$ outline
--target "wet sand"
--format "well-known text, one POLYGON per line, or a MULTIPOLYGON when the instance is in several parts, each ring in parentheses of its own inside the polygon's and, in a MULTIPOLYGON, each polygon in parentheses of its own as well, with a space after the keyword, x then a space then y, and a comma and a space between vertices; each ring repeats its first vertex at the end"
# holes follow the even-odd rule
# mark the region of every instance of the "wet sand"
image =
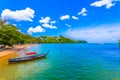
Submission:
POLYGON ((30 46, 33 46, 35 44, 27 44, 23 45, 14 45, 13 48, 9 48, 0 52, 0 58, 2 58, 8 56, 12 54, 14 54, 20 51, 21 50, 26 48, 30 46))

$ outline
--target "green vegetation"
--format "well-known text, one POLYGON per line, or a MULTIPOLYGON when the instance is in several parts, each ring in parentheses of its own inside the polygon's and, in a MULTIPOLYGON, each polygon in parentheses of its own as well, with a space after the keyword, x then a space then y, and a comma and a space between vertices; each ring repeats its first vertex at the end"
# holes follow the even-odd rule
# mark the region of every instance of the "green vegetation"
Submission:
POLYGON ((118 46, 120 47, 120 39, 118 42, 118 46))
POLYGON ((37 38, 35 37, 33 37, 29 35, 21 33, 18 28, 15 27, 17 26, 10 24, 6 24, 6 22, 5 21, 1 21, 0 19, 0 45, 4 46, 3 47, 7 46, 11 46, 11 48, 14 44, 18 44, 33 43, 88 43, 86 41, 82 40, 75 40, 67 38, 63 36, 57 36, 59 37, 56 36, 52 36, 54 37, 50 36, 41 36, 37 38))
POLYGON ((88 43, 86 41, 82 40, 75 40, 67 38, 63 36, 39 36, 41 37, 37 37, 43 42, 41 43, 88 43))

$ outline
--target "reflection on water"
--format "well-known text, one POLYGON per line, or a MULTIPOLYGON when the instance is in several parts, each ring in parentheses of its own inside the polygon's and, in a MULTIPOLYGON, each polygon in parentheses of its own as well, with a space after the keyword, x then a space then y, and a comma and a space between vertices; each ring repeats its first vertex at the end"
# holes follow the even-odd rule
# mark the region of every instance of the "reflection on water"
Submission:
POLYGON ((19 57, 23 56, 23 53, 16 53, 18 54, 14 53, 13 54, 6 56, 0 59, 0 80, 21 80, 21 75, 22 77, 22 78, 29 77, 29 75, 33 75, 35 71, 36 74, 36 72, 40 72, 46 68, 47 66, 48 68, 48 64, 42 63, 43 62, 41 60, 41 63, 39 63, 41 59, 42 60, 45 60, 47 58, 43 58, 31 61, 27 61, 23 62, 10 64, 8 63, 8 59, 11 58, 19 57))

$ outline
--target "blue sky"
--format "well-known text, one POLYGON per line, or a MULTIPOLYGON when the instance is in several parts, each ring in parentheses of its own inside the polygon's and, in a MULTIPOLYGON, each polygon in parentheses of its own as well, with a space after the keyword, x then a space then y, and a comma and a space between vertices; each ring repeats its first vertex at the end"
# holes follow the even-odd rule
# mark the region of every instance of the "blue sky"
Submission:
POLYGON ((87 40, 87 41, 92 43, 95 42, 114 42, 114 43, 120 40, 120 0, 1 0, 0 3, 0 17, 5 20, 7 20, 15 25, 19 28, 20 28, 21 32, 32 35, 33 36, 47 35, 50 36, 62 35, 75 39, 82 39, 87 40))

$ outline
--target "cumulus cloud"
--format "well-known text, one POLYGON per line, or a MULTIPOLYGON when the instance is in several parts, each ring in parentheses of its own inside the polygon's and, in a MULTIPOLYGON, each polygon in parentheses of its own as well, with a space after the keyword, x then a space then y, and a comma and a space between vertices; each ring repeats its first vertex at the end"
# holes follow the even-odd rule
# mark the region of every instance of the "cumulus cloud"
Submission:
POLYGON ((45 29, 40 26, 36 26, 35 28, 31 27, 29 28, 27 32, 29 33, 27 34, 30 34, 40 32, 45 32, 45 29))
POLYGON ((59 18, 62 20, 70 19, 70 16, 68 15, 64 15, 59 18))
POLYGON ((70 27, 72 26, 68 24, 64 24, 68 27, 70 27))
POLYGON ((55 21, 50 21, 51 24, 55 24, 57 22, 55 21))
POLYGON ((52 28, 57 29, 57 27, 52 25, 53 24, 42 24, 42 26, 46 28, 49 28, 54 29, 52 28))
POLYGON ((1 18, 4 20, 10 20, 23 21, 33 21, 31 20, 35 17, 34 16, 35 11, 34 10, 29 8, 28 6, 26 9, 22 10, 18 10, 14 11, 7 9, 3 10, 1 14, 1 18))
POLYGON ((78 20, 79 18, 75 16, 72 16, 73 19, 78 20))
POLYGON ((86 8, 83 8, 78 14, 78 15, 87 16, 87 12, 86 14, 87 11, 86 8))
POLYGON ((17 26, 17 24, 12 24, 15 26, 17 26))
POLYGON ((41 23, 49 23, 50 19, 51 21, 50 17, 44 17, 46 18, 41 17, 42 19, 38 21, 41 23))
POLYGON ((44 17, 46 18, 41 17, 41 20, 38 21, 42 24, 43 27, 53 29, 57 29, 57 27, 53 25, 57 22, 56 21, 52 21, 50 17, 44 17))
POLYGON ((120 1, 120 0, 98 0, 100 1, 96 1, 91 4, 90 5, 90 6, 99 7, 106 6, 107 10, 108 9, 115 5, 114 1, 115 2, 116 1, 120 1))
POLYGON ((120 27, 119 26, 120 24, 115 24, 117 25, 104 25, 96 26, 93 28, 90 27, 86 28, 72 29, 70 29, 66 32, 63 34, 65 35, 72 38, 76 39, 80 39, 87 40, 87 41, 92 43, 97 42, 111 42, 115 43, 119 41, 117 40, 120 40, 120 34, 119 36, 120 32, 120 27))

